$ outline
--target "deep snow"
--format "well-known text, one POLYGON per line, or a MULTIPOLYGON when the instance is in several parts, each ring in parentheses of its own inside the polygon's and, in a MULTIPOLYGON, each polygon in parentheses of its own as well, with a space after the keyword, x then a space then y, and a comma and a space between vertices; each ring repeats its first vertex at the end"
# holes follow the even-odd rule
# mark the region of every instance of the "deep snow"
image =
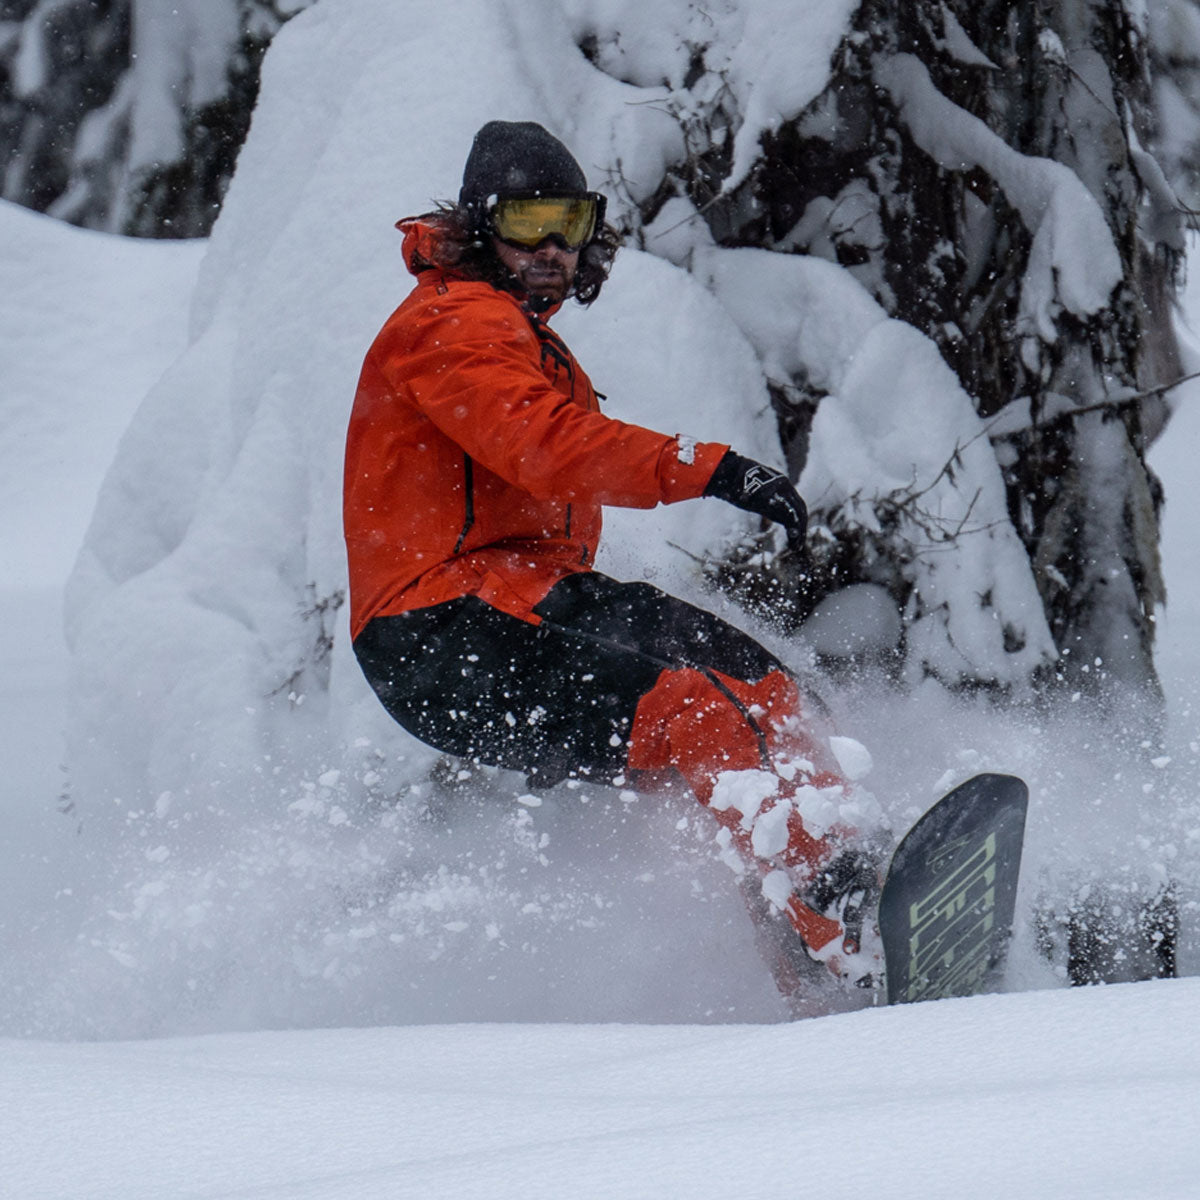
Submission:
POLYGON ((64 725, 68 662, 62 627, 62 588, 90 520, 97 492, 120 437, 144 394, 187 344, 187 308, 204 246, 197 244, 149 244, 79 230, 6 203, 0 203, 0 305, 3 311, 0 362, 0 579, 0 706, 0 814, 5 824, 0 889, 0 942, 16 977, 30 933, 71 884, 74 844, 55 805, 64 785, 64 725))
POLYGON ((879 1010, 769 1027, 476 1025, 244 1034, 147 1042, 87 1044, 0 1043, 0 1114, 5 1132, 0 1157, 5 1194, 27 1200, 158 1200, 187 1197, 237 1200, 563 1200, 707 1200, 882 1196, 892 1200, 1070 1200, 1181 1200, 1195 1195, 1200 1166, 1200 1039, 1195 1032, 1200 981, 1190 980, 1073 992, 1043 992, 879 1010))

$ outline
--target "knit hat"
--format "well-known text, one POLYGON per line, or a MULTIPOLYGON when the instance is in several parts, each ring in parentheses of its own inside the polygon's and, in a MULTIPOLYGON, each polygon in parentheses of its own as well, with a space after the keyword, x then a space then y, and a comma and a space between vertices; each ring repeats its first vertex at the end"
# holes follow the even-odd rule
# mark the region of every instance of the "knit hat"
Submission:
POLYGON ((561 195, 581 194, 588 190, 584 173, 565 145, 539 124, 532 122, 509 122, 496 120, 486 123, 476 135, 465 165, 459 203, 481 213, 489 197, 536 191, 561 195))

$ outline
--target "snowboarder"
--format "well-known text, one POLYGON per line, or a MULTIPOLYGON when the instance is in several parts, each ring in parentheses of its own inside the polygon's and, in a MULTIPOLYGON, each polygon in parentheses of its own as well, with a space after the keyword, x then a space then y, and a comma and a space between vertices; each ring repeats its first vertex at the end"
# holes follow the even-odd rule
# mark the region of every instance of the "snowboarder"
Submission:
MULTIPOLYGON (((720 825, 724 842, 746 863, 751 909, 785 927, 799 959, 824 962, 836 975, 861 975, 865 969, 855 956, 864 901, 876 878, 871 856, 845 846, 846 829, 808 826, 799 809, 828 812, 848 788, 830 757, 807 732, 805 706, 795 681, 771 652, 718 617, 643 583, 621 583, 593 569, 604 504, 639 508, 713 497, 780 524, 794 548, 804 546, 806 506, 784 474, 721 445, 658 433, 604 416, 589 378, 547 321, 568 297, 589 305, 601 291, 620 240, 577 162, 563 144, 537 123, 492 121, 478 131, 467 159, 458 203, 398 223, 415 288, 384 325, 365 358, 348 432, 344 500, 354 650, 368 681, 393 718, 421 740, 451 755, 527 772, 532 786, 547 788, 572 775, 608 782, 635 773, 679 773, 720 825)), ((773 964, 784 991, 799 986, 795 961, 773 964)))

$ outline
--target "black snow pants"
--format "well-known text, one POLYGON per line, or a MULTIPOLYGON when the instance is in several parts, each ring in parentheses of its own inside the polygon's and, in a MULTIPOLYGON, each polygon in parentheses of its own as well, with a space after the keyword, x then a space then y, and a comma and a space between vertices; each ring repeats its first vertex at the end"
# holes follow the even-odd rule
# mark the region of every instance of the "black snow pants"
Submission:
POLYGON ((595 571, 564 577, 534 610, 543 622, 534 626, 468 595, 405 614, 373 618, 354 642, 356 656, 371 686, 394 719, 423 742, 464 759, 526 772, 531 783, 546 788, 569 776, 584 775, 605 783, 625 771, 628 740, 638 705, 664 671, 689 667, 755 683, 782 666, 776 658, 749 636, 709 612, 672 597, 646 583, 622 583, 595 571))

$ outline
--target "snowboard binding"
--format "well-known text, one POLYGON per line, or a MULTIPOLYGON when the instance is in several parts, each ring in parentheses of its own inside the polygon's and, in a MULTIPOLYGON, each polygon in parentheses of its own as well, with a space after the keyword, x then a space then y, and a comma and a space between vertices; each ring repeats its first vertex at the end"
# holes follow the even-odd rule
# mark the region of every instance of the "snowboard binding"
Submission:
POLYGON ((820 963, 842 984, 869 991, 877 988, 881 979, 883 963, 882 947, 874 920, 882 879, 880 856, 870 849, 847 847, 836 853, 792 898, 787 907, 787 915, 799 937, 804 952, 812 961, 820 963))

